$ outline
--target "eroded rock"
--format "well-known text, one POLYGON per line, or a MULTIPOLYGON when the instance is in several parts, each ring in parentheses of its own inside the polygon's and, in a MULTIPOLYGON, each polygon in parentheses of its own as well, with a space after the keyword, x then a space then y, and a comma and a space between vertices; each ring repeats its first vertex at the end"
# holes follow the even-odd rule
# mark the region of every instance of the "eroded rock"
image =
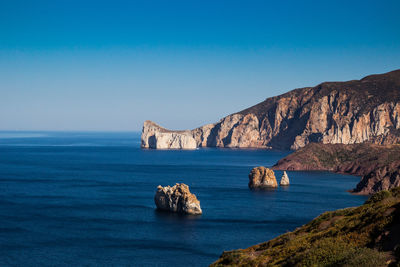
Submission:
POLYGON ((280 181, 280 185, 282 186, 286 186, 290 185, 289 177, 288 176, 286 172, 287 171, 284 171, 280 181))
POLYGON ((178 183, 172 187, 168 186, 162 187, 160 184, 158 187, 154 199, 156 205, 158 209, 177 213, 199 215, 197 214, 202 214, 202 210, 200 206, 200 203, 196 196, 190 192, 189 188, 186 184, 178 183))
POLYGON ((251 171, 249 175, 249 183, 248 185, 250 189, 257 189, 274 188, 278 187, 277 181, 273 170, 263 167, 256 167, 251 170, 251 171))
POLYGON ((196 141, 193 137, 191 131, 171 131, 162 127, 151 121, 145 121, 143 126, 141 138, 141 148, 166 149, 196 149, 197 147, 196 141))

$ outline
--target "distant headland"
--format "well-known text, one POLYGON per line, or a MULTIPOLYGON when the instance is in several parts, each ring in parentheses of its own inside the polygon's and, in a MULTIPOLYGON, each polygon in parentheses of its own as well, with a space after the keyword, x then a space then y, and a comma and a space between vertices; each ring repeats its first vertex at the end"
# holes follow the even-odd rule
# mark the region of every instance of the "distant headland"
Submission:
POLYGON ((202 126, 193 130, 177 131, 168 130, 150 121, 146 121, 143 126, 141 144, 142 148, 169 149, 193 149, 199 147, 258 148, 298 149, 310 143, 318 142, 328 144, 348 144, 368 142, 378 144, 389 144, 400 143, 400 69, 383 74, 371 75, 359 80, 355 80, 344 82, 325 82, 313 87, 296 89, 284 94, 269 98, 262 102, 249 108, 222 118, 219 122, 202 126))

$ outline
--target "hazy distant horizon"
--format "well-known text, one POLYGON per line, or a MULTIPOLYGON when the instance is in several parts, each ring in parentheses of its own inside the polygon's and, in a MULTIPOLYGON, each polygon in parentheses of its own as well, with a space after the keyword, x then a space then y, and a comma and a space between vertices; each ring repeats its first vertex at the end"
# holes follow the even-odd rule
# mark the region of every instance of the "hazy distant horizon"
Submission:
POLYGON ((152 120, 169 129, 192 129, 207 123, 213 123, 225 116, 252 106, 268 98, 299 87, 313 86, 326 81, 342 81, 359 79, 368 75, 388 72, 400 68, 400 21, 398 17, 400 1, 337 1, 333 2, 297 1, 280 3, 263 1, 211 1, 193 2, 183 1, 153 2, 119 1, 14 1, 0 4, 0 131, 82 131, 140 132, 144 120, 152 120))

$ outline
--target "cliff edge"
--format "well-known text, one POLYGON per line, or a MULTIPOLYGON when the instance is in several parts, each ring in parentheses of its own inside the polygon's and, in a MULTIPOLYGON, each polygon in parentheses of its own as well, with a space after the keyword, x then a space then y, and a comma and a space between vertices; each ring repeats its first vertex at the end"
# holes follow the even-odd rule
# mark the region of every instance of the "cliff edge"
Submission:
POLYGON ((197 144, 190 131, 171 131, 164 128, 153 122, 148 120, 144 122, 141 138, 141 148, 166 149, 197 149, 197 144))
POLYGON ((310 143, 318 142, 326 144, 350 144, 367 142, 378 144, 389 144, 400 143, 400 69, 383 74, 368 76, 360 80, 355 80, 344 82, 326 82, 313 87, 300 88, 281 95, 269 98, 254 106, 237 113, 225 117, 216 123, 185 131, 173 131, 167 130, 149 121, 144 122, 142 137, 142 148, 182 148, 205 147, 264 148, 291 149, 298 149, 310 143))

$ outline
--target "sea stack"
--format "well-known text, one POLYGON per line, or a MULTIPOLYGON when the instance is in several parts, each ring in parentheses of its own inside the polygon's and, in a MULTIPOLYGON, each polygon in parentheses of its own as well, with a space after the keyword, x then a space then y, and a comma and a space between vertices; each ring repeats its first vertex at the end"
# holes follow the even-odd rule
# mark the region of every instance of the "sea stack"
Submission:
POLYGON ((141 138, 141 148, 164 149, 196 149, 197 147, 196 141, 193 136, 191 132, 187 130, 185 131, 171 131, 162 127, 151 121, 145 121, 143 126, 141 138))
POLYGON ((250 189, 259 189, 274 188, 278 187, 277 181, 273 170, 263 167, 256 167, 251 170, 251 171, 249 175, 249 183, 248 185, 250 189))
POLYGON ((289 178, 286 172, 287 171, 284 171, 280 182, 280 186, 288 186, 290 183, 289 178))
POLYGON ((181 183, 181 184, 178 183, 172 187, 168 186, 162 187, 160 184, 158 187, 154 198, 157 208, 161 210, 168 211, 176 213, 197 215, 202 214, 202 210, 200 206, 200 203, 196 196, 189 191, 189 187, 185 184, 181 183))

